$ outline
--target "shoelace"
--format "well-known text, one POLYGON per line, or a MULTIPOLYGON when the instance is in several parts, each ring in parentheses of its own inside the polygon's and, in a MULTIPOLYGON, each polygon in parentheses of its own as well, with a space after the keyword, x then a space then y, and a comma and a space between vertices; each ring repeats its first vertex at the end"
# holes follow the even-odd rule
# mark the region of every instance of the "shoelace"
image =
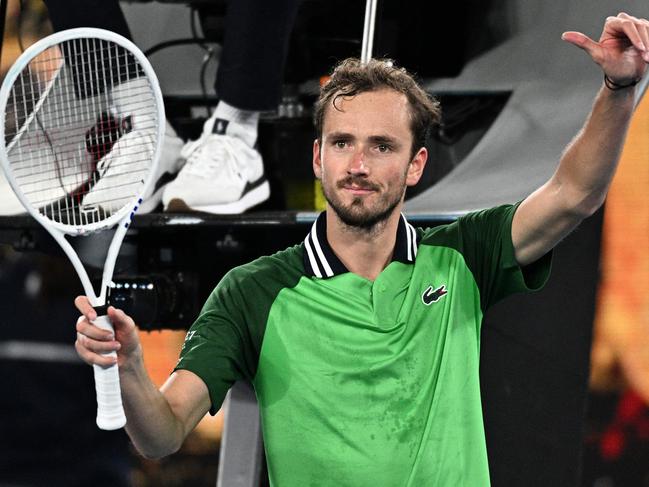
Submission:
POLYGON ((238 150, 232 137, 228 136, 213 134, 209 134, 187 144, 181 150, 181 157, 187 161, 183 170, 187 174, 191 174, 209 178, 220 175, 225 171, 241 179, 245 179, 237 164, 238 158, 238 150))

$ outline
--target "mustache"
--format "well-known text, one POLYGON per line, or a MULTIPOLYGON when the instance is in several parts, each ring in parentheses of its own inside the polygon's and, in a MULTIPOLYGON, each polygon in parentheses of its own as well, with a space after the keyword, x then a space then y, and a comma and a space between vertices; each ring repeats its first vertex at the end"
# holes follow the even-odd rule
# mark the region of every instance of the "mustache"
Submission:
POLYGON ((378 185, 374 184, 362 177, 354 176, 348 176, 337 183, 337 188, 342 189, 347 186, 352 186, 352 185, 361 189, 374 191, 378 191, 380 188, 378 185))

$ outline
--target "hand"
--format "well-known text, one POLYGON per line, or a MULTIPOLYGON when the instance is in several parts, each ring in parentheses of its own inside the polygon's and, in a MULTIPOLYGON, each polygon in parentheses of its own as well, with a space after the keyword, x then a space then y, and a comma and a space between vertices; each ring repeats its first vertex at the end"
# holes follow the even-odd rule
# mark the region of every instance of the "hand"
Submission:
POLYGON ((562 39, 585 50, 602 69, 607 77, 617 85, 626 85, 635 82, 642 78, 649 62, 649 20, 636 18, 621 12, 618 16, 607 18, 599 42, 594 41, 584 34, 577 32, 566 32, 562 35, 562 39))
POLYGON ((115 363, 122 367, 141 355, 140 341, 134 321, 122 311, 110 306, 107 310, 108 317, 114 328, 114 336, 110 331, 99 328, 91 322, 98 317, 86 296, 80 296, 75 299, 75 305, 82 314, 76 323, 77 337, 75 347, 80 357, 87 363, 93 365, 109 366, 115 363), (102 354, 117 351, 117 358, 102 354))

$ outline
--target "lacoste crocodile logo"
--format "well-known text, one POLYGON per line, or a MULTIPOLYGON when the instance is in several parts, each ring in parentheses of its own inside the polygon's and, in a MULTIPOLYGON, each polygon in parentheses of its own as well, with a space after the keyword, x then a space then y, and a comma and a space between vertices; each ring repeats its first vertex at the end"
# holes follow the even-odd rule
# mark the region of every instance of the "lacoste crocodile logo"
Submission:
POLYGON ((440 300, 444 296, 448 293, 445 285, 442 285, 437 288, 433 290, 433 286, 429 286, 422 294, 422 300, 424 304, 428 306, 440 300))

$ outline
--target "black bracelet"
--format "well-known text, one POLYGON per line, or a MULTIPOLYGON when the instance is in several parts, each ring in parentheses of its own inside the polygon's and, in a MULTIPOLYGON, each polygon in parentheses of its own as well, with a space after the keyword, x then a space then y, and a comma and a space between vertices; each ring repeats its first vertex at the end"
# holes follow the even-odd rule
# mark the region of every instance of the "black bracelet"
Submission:
POLYGON ((623 85, 616 83, 609 78, 605 73, 604 76, 604 82, 606 87, 611 90, 616 91, 632 87, 636 85, 640 82, 641 78, 635 80, 628 84, 623 85))

